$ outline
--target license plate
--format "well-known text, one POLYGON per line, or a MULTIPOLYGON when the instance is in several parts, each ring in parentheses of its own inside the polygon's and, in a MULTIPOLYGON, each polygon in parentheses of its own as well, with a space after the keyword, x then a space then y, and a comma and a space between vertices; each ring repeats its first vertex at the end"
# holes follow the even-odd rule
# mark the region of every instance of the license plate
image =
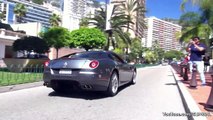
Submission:
POLYGON ((72 71, 70 70, 61 70, 60 69, 59 74, 72 74, 72 71))

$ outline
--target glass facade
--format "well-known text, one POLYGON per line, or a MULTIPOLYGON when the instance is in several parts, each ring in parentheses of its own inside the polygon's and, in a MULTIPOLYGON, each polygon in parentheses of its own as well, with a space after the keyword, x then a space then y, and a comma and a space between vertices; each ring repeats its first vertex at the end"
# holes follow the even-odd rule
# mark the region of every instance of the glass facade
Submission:
POLYGON ((51 17, 52 13, 52 11, 48 10, 48 8, 32 3, 24 1, 26 2, 24 2, 13 0, 0 0, 0 3, 3 3, 6 7, 5 6, 6 10, 5 8, 6 16, 6 23, 11 24, 13 24, 15 20, 15 15, 13 11, 14 11, 15 4, 19 3, 24 4, 27 9, 27 12, 25 17, 23 17, 24 22, 40 22, 43 26, 50 27, 49 18, 51 17))
POLYGON ((8 12, 8 16, 7 23, 9 24, 13 24, 14 22, 14 11, 13 13, 15 5, 13 4, 8 4, 9 11, 8 12))

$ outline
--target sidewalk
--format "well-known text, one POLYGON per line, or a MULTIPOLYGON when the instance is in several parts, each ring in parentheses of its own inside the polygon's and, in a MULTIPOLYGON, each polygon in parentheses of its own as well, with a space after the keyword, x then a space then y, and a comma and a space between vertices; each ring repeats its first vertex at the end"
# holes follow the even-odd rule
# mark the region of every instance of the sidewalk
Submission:
MULTIPOLYGON (((189 80, 183 80, 183 78, 179 75, 180 71, 174 68, 172 69, 175 69, 175 73, 181 83, 183 83, 183 84, 189 92, 192 97, 195 101, 201 112, 209 113, 209 111, 205 110, 204 107, 205 106, 207 101, 210 94, 211 88, 212 79, 210 73, 205 73, 206 81, 207 85, 205 86, 201 86, 201 80, 200 82, 199 72, 196 77, 197 83, 197 89, 194 89, 190 88, 189 84, 190 82, 190 78, 191 80, 190 74, 188 74, 189 78, 189 80)), ((211 113, 211 116, 207 116, 207 120, 213 120, 213 113, 211 113)))

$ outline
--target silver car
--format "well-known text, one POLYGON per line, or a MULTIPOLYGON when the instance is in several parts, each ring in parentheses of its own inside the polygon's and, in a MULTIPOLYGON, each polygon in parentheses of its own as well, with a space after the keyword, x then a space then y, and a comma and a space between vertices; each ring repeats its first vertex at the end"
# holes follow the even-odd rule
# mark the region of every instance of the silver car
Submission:
POLYGON ((58 59, 53 60, 45 62, 44 75, 43 74, 44 85, 48 87, 51 87, 54 91, 58 92, 62 92, 64 89, 76 86, 84 90, 103 91, 105 91, 109 96, 113 96, 117 94, 118 90, 118 87, 128 83, 135 84, 136 82, 136 69, 134 65, 127 64, 127 63, 116 54, 112 52, 108 51, 90 51, 86 52, 80 52, 67 55, 58 59))

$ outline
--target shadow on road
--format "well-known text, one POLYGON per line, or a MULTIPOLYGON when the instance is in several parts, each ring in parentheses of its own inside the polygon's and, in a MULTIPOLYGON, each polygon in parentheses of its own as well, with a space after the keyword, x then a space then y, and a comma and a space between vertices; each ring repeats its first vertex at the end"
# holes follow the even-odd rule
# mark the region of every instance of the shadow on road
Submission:
POLYGON ((204 107, 208 105, 205 103, 198 103, 204 107))
MULTIPOLYGON (((73 90, 66 91, 62 93, 59 93, 54 91, 48 94, 48 96, 53 97, 61 97, 76 98, 88 100, 92 100, 106 98, 110 96, 107 96, 104 92, 94 91, 85 91, 78 89, 71 89, 73 90)), ((130 86, 131 85, 128 84, 124 85, 120 87, 119 86, 118 93, 122 91, 124 89, 130 86)))
POLYGON ((178 85, 175 83, 167 83, 164 85, 178 85))

